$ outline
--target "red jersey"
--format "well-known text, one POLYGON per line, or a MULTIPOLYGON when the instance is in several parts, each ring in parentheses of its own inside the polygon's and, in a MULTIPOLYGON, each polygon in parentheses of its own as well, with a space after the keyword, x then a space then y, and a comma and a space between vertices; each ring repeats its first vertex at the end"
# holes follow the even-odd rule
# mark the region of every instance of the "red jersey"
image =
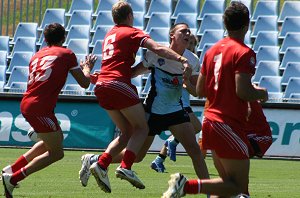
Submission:
POLYGON ((106 35, 102 47, 102 62, 101 71, 98 77, 97 83, 106 80, 116 80, 121 81, 127 83, 131 83, 131 67, 135 61, 135 57, 139 47, 143 47, 145 42, 150 36, 141 30, 130 26, 124 25, 115 25, 106 35))
POLYGON ((31 58, 29 68, 29 74, 27 90, 24 95, 21 104, 21 112, 24 114, 44 115, 53 112, 55 107, 57 100, 59 94, 66 81, 67 76, 70 69, 74 69, 79 67, 77 61, 75 54, 71 50, 61 47, 53 46, 51 47, 46 47, 38 52, 31 58))
POLYGON ((201 70, 201 75, 206 76, 205 91, 208 101, 208 105, 204 116, 212 121, 216 121, 228 124, 230 126, 237 128, 241 128, 245 126, 246 122, 248 106, 246 101, 241 100, 236 94, 235 75, 237 73, 248 73, 253 75, 255 72, 256 57, 254 51, 242 42, 238 40, 230 38, 224 38, 218 42, 206 52, 201 70))

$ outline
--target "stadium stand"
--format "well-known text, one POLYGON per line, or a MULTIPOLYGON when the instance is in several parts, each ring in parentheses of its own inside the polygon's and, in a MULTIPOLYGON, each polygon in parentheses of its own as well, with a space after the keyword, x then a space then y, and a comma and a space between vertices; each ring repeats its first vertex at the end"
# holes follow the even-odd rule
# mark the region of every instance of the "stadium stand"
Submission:
POLYGON ((251 32, 250 30, 249 30, 248 30, 245 36, 245 37, 244 41, 247 46, 251 48, 252 48, 251 32))
POLYGON ((279 52, 279 46, 260 46, 257 52, 256 57, 256 62, 259 63, 261 61, 280 61, 279 52))
POLYGON ((168 13, 170 16, 172 12, 172 0, 151 0, 148 10, 147 15, 146 13, 145 18, 152 18, 151 14, 152 15, 154 13, 168 13))
POLYGON ((278 61, 261 61, 257 64, 257 68, 255 74, 252 79, 252 82, 258 84, 262 76, 279 76, 279 68, 280 62, 278 61))
POLYGON ((225 0, 205 0, 203 4, 202 8, 198 17, 197 16, 197 20, 202 21, 203 19, 205 14, 223 14, 224 10, 225 10, 225 6, 226 2, 225 0))
POLYGON ((88 39, 89 41, 90 37, 90 26, 86 25, 72 25, 70 28, 70 29, 68 33, 65 41, 64 46, 68 45, 68 44, 71 39, 88 39))
POLYGON ((8 58, 12 58, 13 54, 17 52, 30 52, 35 53, 36 51, 36 38, 28 37, 18 37, 15 43, 11 53, 8 57, 8 58))
POLYGON ((291 77, 289 80, 284 93, 283 96, 283 98, 290 98, 291 96, 291 94, 300 94, 300 77, 291 77))
POLYGON ((290 47, 300 47, 300 32, 298 33, 292 32, 288 32, 284 38, 279 52, 280 54, 284 54, 285 53, 287 48, 290 47))
POLYGON ((180 13, 194 13, 198 14, 200 5, 199 6, 200 1, 194 2, 196 1, 186 0, 178 0, 176 4, 175 10, 174 11, 171 17, 171 19, 173 19, 175 20, 179 14, 180 13))
POLYGON ((300 47, 288 47, 285 54, 284 55, 279 69, 283 70, 285 69, 288 62, 300 62, 300 47))
POLYGON ((37 30, 38 24, 36 23, 28 23, 23 22, 19 23, 16 29, 15 33, 13 37, 13 39, 10 43, 10 44, 14 44, 16 43, 18 38, 21 37, 25 37, 37 39, 37 30))
POLYGON ((0 51, 0 66, 2 67, 5 66, 3 67, 7 68, 7 52, 5 51, 0 51))
POLYGON ((135 27, 143 30, 144 28, 144 14, 146 13, 142 12, 135 12, 133 13, 134 17, 134 21, 133 26, 135 27))
POLYGON ((202 37, 201 37, 200 41, 198 45, 197 52, 201 52, 202 51, 205 44, 213 44, 215 43, 224 37, 224 30, 205 30, 202 37))
POLYGON ((67 48, 71 49, 76 55, 78 54, 82 54, 86 55, 89 54, 89 40, 87 39, 70 39, 69 44, 68 42, 67 48))
POLYGON ((97 27, 100 26, 108 26, 110 27, 114 25, 114 24, 111 13, 110 11, 100 11, 97 16, 96 19, 95 23, 94 24, 92 30, 91 28, 91 32, 95 32, 97 27))
POLYGON ((26 91, 27 87, 27 82, 12 82, 10 88, 9 87, 9 92, 18 93, 24 93, 26 91))
POLYGON ((8 90, 10 89, 13 82, 22 82, 27 83, 29 72, 29 68, 28 66, 24 67, 26 66, 15 66, 15 68, 14 66, 10 75, 7 83, 4 87, 4 89, 8 89, 8 90))
POLYGON ((138 12, 145 13, 146 11, 146 0, 127 0, 127 2, 131 4, 132 9, 134 12, 138 12))
POLYGON ((258 16, 278 16, 278 1, 276 0, 267 0, 269 1, 263 0, 259 0, 261 1, 257 1, 257 3, 255 7, 250 21, 255 23, 257 20, 258 16))
POLYGON ((41 32, 47 24, 54 23, 54 22, 59 23, 64 26, 66 25, 65 13, 65 9, 55 8, 47 8, 45 12, 40 26, 39 26, 37 30, 41 32))
POLYGON ((262 46, 278 46, 278 32, 276 31, 260 31, 257 36, 253 45, 253 49, 256 53, 257 52, 259 47, 262 46))
POLYGON ((95 47, 97 41, 103 41, 106 34, 113 26, 97 26, 97 27, 92 37, 92 40, 90 44, 90 47, 93 47, 91 48, 95 47))
POLYGON ((299 103, 300 99, 300 93, 291 93, 289 98, 288 101, 288 102, 293 103, 299 103))
POLYGON ((202 36, 205 30, 210 29, 224 30, 223 20, 222 19, 223 15, 221 14, 205 14, 197 31, 197 35, 200 36, 202 36))
POLYGON ((288 62, 282 76, 282 79, 281 83, 284 87, 285 86, 287 85, 290 78, 293 77, 300 77, 300 62, 296 63, 297 62, 288 62))
POLYGON ((298 1, 284 1, 283 5, 281 9, 281 11, 279 15, 278 21, 279 23, 283 23, 286 17, 295 17, 300 16, 300 2, 298 1))
POLYGON ((91 27, 92 23, 91 16, 92 16, 92 12, 91 11, 81 10, 76 10, 74 11, 73 11, 70 19, 66 28, 66 31, 68 31, 70 30, 72 26, 77 25, 85 25, 91 27))
POLYGON ((283 77, 279 76, 262 76, 260 79, 259 84, 257 84, 261 87, 267 88, 268 92, 282 92, 281 89, 281 78, 283 77))
POLYGON ((277 16, 258 16, 257 21, 255 22, 253 30, 251 36, 252 38, 256 38, 259 32, 262 31, 278 31, 277 18, 277 16))
POLYGON ((102 46, 103 40, 98 40, 97 42, 96 40, 95 47, 94 45, 92 53, 98 56, 100 55, 101 57, 102 53, 102 46))
POLYGON ((9 36, 0 36, 0 51, 6 51, 8 53, 10 52, 9 43, 9 38, 10 40, 9 36))
POLYGON ((86 95, 86 91, 85 93, 86 90, 83 88, 79 86, 81 85, 75 84, 66 84, 62 90, 62 94, 69 95, 78 95, 82 96, 86 95))
POLYGON ((175 24, 178 23, 184 23, 188 24, 191 31, 195 36, 196 34, 196 32, 198 28, 197 21, 197 14, 195 13, 180 13, 177 16, 176 20, 175 18, 175 24))
MULTIPOLYGON (((202 65, 204 57, 205 54, 208 49, 212 46, 214 45, 209 43, 208 44, 204 44, 203 48, 201 52, 199 50, 200 56, 198 55, 200 57, 199 59, 200 65, 202 65)), ((198 54, 198 50, 197 53, 198 54)))
POLYGON ((284 39, 287 33, 296 32, 300 33, 300 15, 297 17, 286 17, 283 22, 282 25, 281 30, 279 34, 279 39, 284 39))
POLYGON ((145 30, 147 32, 149 32, 151 28, 155 28, 159 27, 164 28, 170 28, 171 24, 171 22, 170 18, 171 14, 169 13, 165 13, 153 12, 150 17, 146 27, 145 30))
POLYGON ((164 45, 168 46, 169 44, 169 28, 151 28, 149 32, 149 36, 150 35, 152 39, 161 44, 164 45))
POLYGON ((111 11, 112 5, 117 2, 119 1, 117 0, 99 0, 98 5, 95 12, 92 16, 95 17, 97 17, 99 13, 99 12, 104 11, 111 11))
POLYGON ((1 66, 0 64, 0 91, 2 92, 5 90, 3 89, 5 84, 6 84, 6 72, 5 74, 6 67, 5 66, 1 66))
POLYGON ((11 74, 13 70, 14 67, 17 66, 21 66, 28 67, 29 65, 30 60, 33 55, 33 52, 15 52, 10 61, 9 66, 6 72, 7 74, 11 74))
POLYGON ((72 0, 72 1, 69 11, 66 13, 64 14, 67 16, 71 16, 74 11, 83 11, 81 10, 92 12, 94 11, 94 0, 72 0))

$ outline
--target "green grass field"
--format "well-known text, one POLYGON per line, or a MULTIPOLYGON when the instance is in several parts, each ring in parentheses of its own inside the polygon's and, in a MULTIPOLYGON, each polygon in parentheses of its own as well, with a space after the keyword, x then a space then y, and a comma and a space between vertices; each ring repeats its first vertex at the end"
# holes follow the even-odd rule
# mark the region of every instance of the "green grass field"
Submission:
MULTIPOLYGON (((95 179, 91 176, 87 187, 81 187, 78 177, 78 172, 81 166, 80 157, 87 152, 79 151, 66 151, 64 159, 43 170, 32 175, 20 183, 22 186, 14 191, 14 197, 36 197, 47 198, 62 197, 66 198, 103 197, 126 198, 149 198, 160 197, 167 188, 167 182, 171 173, 180 172, 190 178, 196 178, 190 158, 186 156, 178 156, 177 162, 175 163, 167 159, 165 163, 168 173, 157 173, 149 168, 150 162, 155 158, 156 154, 148 154, 142 163, 135 164, 134 169, 146 186, 146 189, 140 190, 133 187, 126 181, 115 178, 114 171, 118 164, 111 164, 109 173, 112 190, 112 194, 106 194, 98 188, 95 179)), ((299 161, 277 160, 261 160, 255 159, 251 161, 250 190, 252 198, 300 198, 300 174, 299 161)), ((0 167, 2 168, 8 164, 13 162, 17 157, 25 152, 25 149, 16 149, 0 148, 0 167)), ((209 156, 206 160, 212 178, 218 176, 212 164, 212 160, 209 156)), ((4 195, 2 186, 0 189, 0 196, 4 195)), ((203 195, 196 197, 207 197, 203 195)))

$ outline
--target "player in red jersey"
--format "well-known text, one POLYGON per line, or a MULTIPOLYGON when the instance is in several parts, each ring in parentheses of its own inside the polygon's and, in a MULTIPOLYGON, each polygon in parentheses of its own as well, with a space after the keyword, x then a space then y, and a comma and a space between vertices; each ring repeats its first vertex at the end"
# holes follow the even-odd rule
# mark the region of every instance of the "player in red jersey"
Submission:
POLYGON ((221 178, 188 180, 180 173, 172 174, 169 183, 169 189, 164 193, 163 197, 180 197, 186 194, 198 194, 200 193, 224 197, 231 197, 247 191, 249 176, 249 152, 248 147, 249 143, 245 131, 248 113, 248 101, 254 101, 258 100, 265 101, 269 98, 266 89, 254 87, 251 83, 251 78, 255 71, 255 54, 244 42, 245 35, 249 28, 249 11, 245 5, 240 2, 232 1, 225 11, 223 17, 224 24, 228 32, 228 37, 220 40, 206 52, 200 74, 196 86, 199 97, 206 97, 208 101, 208 105, 205 111, 205 118, 202 124, 203 138, 203 148, 211 150, 215 166, 221 178))
POLYGON ((106 192, 112 192, 107 174, 107 167, 112 163, 112 158, 125 148, 126 150, 122 161, 116 172, 117 177, 128 181, 134 186, 141 189, 145 188, 145 186, 131 169, 133 163, 137 154, 143 145, 149 131, 145 116, 145 112, 138 96, 136 87, 131 84, 131 67, 134 63, 137 50, 141 47, 146 48, 163 57, 181 62, 184 67, 188 67, 187 59, 183 57, 167 47, 159 45, 151 39, 149 35, 145 33, 141 30, 133 27, 133 12, 130 4, 125 1, 120 1, 112 6, 112 15, 115 25, 105 36, 102 48, 103 50, 101 70, 97 77, 95 92, 100 106, 106 110, 113 121, 121 131, 121 135, 110 143, 107 149, 101 156, 97 162, 91 165, 90 169, 98 184, 101 189, 106 192))
POLYGON ((79 84, 82 88, 88 88, 90 81, 89 74, 96 60, 95 56, 90 55, 85 58, 87 59, 78 66, 75 54, 69 49, 63 48, 62 45, 65 40, 65 30, 63 26, 57 23, 53 23, 45 27, 44 32, 45 39, 48 46, 37 52, 31 59, 29 67, 29 73, 27 90, 24 94, 21 104, 21 111, 24 117, 38 134, 39 138, 42 140, 33 145, 31 149, 17 159, 15 163, 2 169, 2 179, 6 197, 12 197, 12 193, 18 182, 24 179, 33 173, 38 171, 63 158, 64 154, 63 149, 63 135, 56 117, 55 118, 54 110, 57 100, 59 94, 66 81, 69 70, 79 84))

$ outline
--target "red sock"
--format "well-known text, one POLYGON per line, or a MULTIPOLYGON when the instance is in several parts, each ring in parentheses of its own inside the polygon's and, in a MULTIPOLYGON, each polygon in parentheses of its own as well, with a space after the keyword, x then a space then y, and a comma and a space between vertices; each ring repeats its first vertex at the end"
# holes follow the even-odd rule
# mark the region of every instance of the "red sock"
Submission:
POLYGON ((132 164, 133 164, 136 157, 135 153, 129 150, 126 150, 124 154, 124 156, 121 163, 121 167, 126 169, 131 170, 132 164))
POLYGON ((112 160, 112 156, 108 153, 104 153, 99 157, 98 162, 98 164, 102 167, 100 168, 106 169, 107 169, 107 168, 110 164, 112 160))
POLYGON ((25 167, 23 168, 22 168, 14 173, 13 174, 10 180, 11 184, 15 185, 20 181, 24 179, 27 175, 26 176, 26 171, 25 167))
POLYGON ((25 167, 28 163, 28 162, 24 156, 23 155, 21 156, 17 159, 13 165, 11 165, 12 172, 14 173, 19 170, 23 167, 25 167))
POLYGON ((201 180, 197 179, 199 180, 188 180, 185 184, 184 188, 184 192, 187 194, 200 194, 201 192, 200 193, 202 183, 201 180))

